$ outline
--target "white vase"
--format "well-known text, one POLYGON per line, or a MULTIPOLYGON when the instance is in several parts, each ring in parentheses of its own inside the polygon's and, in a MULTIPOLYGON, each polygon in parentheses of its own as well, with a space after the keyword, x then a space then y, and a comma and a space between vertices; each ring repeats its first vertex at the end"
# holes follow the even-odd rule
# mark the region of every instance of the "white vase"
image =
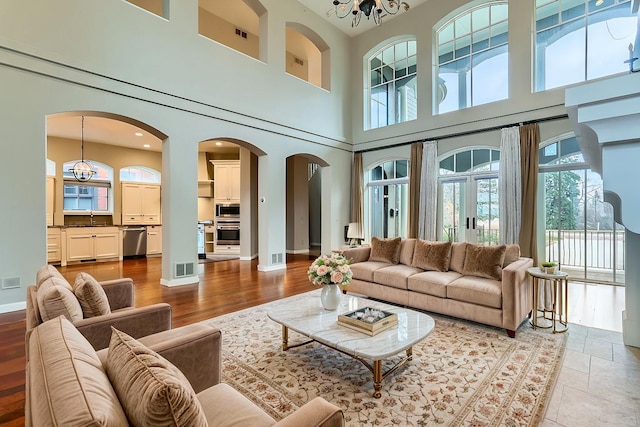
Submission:
POLYGON ((341 291, 339 286, 335 284, 324 284, 321 293, 321 301, 324 309, 329 310, 336 310, 340 304, 341 298, 341 291))

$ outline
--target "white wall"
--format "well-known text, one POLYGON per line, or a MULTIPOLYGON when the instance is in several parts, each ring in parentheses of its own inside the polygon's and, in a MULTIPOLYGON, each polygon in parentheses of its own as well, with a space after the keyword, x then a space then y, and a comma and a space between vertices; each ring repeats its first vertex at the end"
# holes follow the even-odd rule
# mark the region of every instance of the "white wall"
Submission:
MULTIPOLYGON (((103 112, 118 114, 138 120, 165 136, 162 155, 163 253, 162 281, 169 285, 181 284, 171 276, 175 262, 197 262, 195 224, 197 220, 197 142, 214 138, 231 138, 248 143, 259 155, 258 194, 266 196, 267 203, 258 206, 259 264, 263 270, 283 268, 270 262, 272 253, 285 253, 285 229, 284 170, 287 157, 300 153, 311 154, 334 166, 329 185, 336 187, 350 179, 351 152, 348 143, 351 125, 347 120, 349 103, 342 76, 348 76, 346 39, 319 18, 304 12, 296 0, 262 1, 269 11, 268 63, 260 62, 197 35, 197 0, 171 1, 170 22, 124 2, 87 2, 79 0, 63 0, 56 2, 0 0, 0 80, 3 92, 0 102, 0 192, 4 209, 0 210, 0 278, 19 277, 21 288, 0 291, 0 312, 24 307, 26 286, 34 282, 36 270, 46 262, 45 177, 46 142, 45 115, 66 111, 103 112), (337 60, 332 61, 332 93, 288 76, 284 71, 284 23, 299 20, 319 33, 331 46, 337 60)), ((340 224, 348 222, 349 202, 348 188, 327 195, 340 224)), ((328 221, 322 231, 328 248, 342 244, 342 230, 328 221)), ((197 275, 184 281, 197 281, 197 275)))

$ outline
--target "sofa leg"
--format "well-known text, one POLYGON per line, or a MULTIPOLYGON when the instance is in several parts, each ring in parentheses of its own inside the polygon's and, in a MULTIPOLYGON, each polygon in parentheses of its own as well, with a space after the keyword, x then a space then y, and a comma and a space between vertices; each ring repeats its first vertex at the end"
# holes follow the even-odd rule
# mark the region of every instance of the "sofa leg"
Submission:
POLYGON ((509 337, 511 338, 515 338, 516 333, 515 330, 510 330, 506 329, 506 331, 509 337))

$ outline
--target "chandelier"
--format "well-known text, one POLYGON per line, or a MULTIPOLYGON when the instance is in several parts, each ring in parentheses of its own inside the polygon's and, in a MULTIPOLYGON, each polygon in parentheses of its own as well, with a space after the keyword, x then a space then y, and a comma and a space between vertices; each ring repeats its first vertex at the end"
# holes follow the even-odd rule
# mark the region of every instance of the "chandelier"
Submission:
MULTIPOLYGON (((383 15, 395 15, 400 11, 401 7, 406 11, 410 8, 409 4, 404 1, 390 0, 333 0, 333 4, 335 8, 335 13, 338 18, 344 18, 350 15, 352 16, 352 27, 358 26, 363 14, 366 16, 367 20, 372 16, 376 25, 381 25, 383 15)), ((331 12, 331 9, 327 14, 328 16, 331 12)))
POLYGON ((90 162, 84 160, 84 116, 82 116, 81 144, 81 161, 75 163, 73 167, 69 170, 74 176, 77 181, 84 182, 89 181, 96 173, 96 171, 90 162))

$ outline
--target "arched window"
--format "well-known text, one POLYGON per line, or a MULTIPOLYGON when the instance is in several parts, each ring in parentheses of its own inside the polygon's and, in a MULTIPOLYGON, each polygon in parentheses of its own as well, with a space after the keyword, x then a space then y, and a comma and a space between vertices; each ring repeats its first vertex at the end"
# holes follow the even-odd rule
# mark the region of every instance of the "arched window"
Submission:
POLYGON ((390 160, 378 165, 369 170, 367 188, 369 194, 368 201, 368 223, 369 236, 383 238, 407 237, 408 192, 409 160, 390 160))
POLYGON ((545 226, 545 260, 557 262, 573 279, 624 283, 625 253, 624 249, 625 241, 624 227, 615 222, 613 207, 604 201, 604 189, 601 177, 590 169, 581 152, 575 136, 567 134, 543 142, 539 150, 540 192, 542 200, 539 201, 538 215, 545 226))
POLYGON ((498 175, 500 155, 500 151, 492 148, 479 147, 445 155, 440 159, 438 234, 439 240, 447 240, 455 242, 462 241, 485 245, 499 244, 499 208, 498 175))
POLYGON ((636 42, 638 17, 631 11, 631 2, 627 0, 607 0, 603 1, 585 0, 564 1, 538 0, 536 8, 536 46, 535 69, 535 90, 541 91, 627 71, 630 64, 625 62, 630 56, 629 46, 632 47, 631 57, 639 57, 640 49, 636 42))
POLYGON ((161 174, 157 170, 150 168, 142 166, 129 166, 120 169, 120 181, 126 181, 146 183, 161 183, 161 174))
POLYGON ((80 182, 75 179, 70 171, 78 160, 65 162, 63 166, 64 191, 63 208, 66 211, 84 211, 107 212, 112 211, 111 191, 113 176, 113 168, 102 163, 89 160, 97 172, 91 180, 84 182, 80 182))
POLYGON ((365 129, 373 129, 417 119, 417 94, 416 73, 417 67, 416 44, 415 39, 407 39, 387 46, 379 50, 368 58, 368 72, 365 84, 366 89, 365 114, 365 129))
POLYGON ((437 65, 437 82, 434 82, 434 114, 449 112, 508 98, 508 7, 506 2, 496 2, 472 8, 454 17, 436 31, 438 52, 437 65))

